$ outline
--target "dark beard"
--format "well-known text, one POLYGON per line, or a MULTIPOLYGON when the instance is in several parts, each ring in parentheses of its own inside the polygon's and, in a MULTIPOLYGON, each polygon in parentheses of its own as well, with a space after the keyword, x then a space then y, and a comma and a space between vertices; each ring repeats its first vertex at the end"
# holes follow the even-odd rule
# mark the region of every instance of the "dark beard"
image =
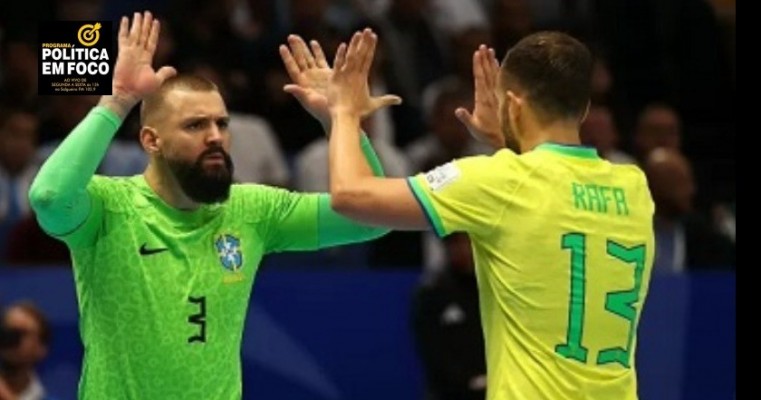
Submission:
POLYGON ((170 169, 174 175, 183 191, 191 200, 200 203, 209 204, 222 202, 228 199, 231 185, 234 168, 231 158, 222 148, 210 148, 203 152, 193 164, 182 161, 172 160, 167 160, 170 169), (213 154, 221 154, 224 158, 224 167, 206 171, 203 165, 204 158, 213 154))

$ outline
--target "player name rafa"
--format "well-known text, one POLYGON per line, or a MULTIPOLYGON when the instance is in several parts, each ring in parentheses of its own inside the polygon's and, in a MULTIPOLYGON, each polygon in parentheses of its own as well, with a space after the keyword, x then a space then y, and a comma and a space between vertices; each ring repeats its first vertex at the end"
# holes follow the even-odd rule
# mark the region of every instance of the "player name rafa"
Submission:
POLYGON ((43 48, 42 55, 43 60, 70 61, 107 60, 109 59, 108 51, 106 49, 90 48, 75 48, 43 48))

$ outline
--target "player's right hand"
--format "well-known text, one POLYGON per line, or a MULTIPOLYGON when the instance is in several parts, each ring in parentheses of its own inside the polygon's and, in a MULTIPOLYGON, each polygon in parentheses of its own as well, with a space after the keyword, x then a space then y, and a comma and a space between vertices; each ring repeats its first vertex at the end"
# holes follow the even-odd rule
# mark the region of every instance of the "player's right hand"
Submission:
MULTIPOLYGON (((280 45, 279 52, 287 72, 293 83, 285 86, 284 90, 294 96, 308 112, 325 126, 330 122, 327 94, 329 82, 333 72, 319 43, 314 40, 310 41, 309 48, 299 35, 288 35, 288 46, 280 45)), ((390 95, 369 98, 369 105, 362 117, 366 117, 376 110, 385 106, 400 104, 401 100, 398 96, 390 95)))
POLYGON ((163 81, 173 76, 177 73, 173 67, 165 66, 156 71, 151 67, 158 40, 160 29, 160 24, 158 20, 154 19, 151 13, 147 11, 142 14, 134 13, 131 28, 127 17, 122 17, 118 35, 118 54, 114 69, 113 82, 113 96, 122 102, 135 104, 145 97, 156 91, 163 81))

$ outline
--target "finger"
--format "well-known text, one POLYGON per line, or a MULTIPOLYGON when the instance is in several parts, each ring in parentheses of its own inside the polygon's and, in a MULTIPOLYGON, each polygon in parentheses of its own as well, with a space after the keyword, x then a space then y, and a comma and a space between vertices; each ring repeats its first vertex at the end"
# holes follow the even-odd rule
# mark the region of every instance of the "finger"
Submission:
POLYGON ((158 19, 154 19, 151 27, 150 32, 146 46, 146 50, 148 51, 151 56, 153 56, 157 48, 160 31, 160 23, 158 19))
POLYGON ((300 86, 295 84, 288 84, 283 87, 284 91, 292 95, 300 101, 306 98, 307 96, 307 90, 300 86))
POLYGON ((121 18, 118 36, 118 40, 120 45, 125 44, 128 38, 129 30, 129 21, 128 17, 124 16, 121 18))
POLYGON ((329 65, 327 63, 326 57, 319 43, 315 40, 310 40, 310 46, 315 59, 316 65, 321 68, 329 68, 329 65))
POLYGON ((489 48, 489 51, 490 61, 492 65, 495 69, 499 69, 500 64, 496 57, 496 54, 494 48, 489 48))
POLYGON ((373 109, 377 109, 389 106, 399 105, 402 104, 402 98, 396 95, 384 95, 379 97, 374 97, 372 100, 374 105, 373 109))
POLYGON ((494 82, 495 87, 496 87, 500 66, 499 62, 496 57, 495 51, 493 48, 489 48, 488 53, 489 58, 488 63, 489 69, 494 82))
POLYGON ((494 82, 493 78, 495 78, 493 75, 490 67, 491 63, 489 57, 488 50, 485 45, 481 45, 479 49, 479 62, 480 66, 484 79, 484 85, 485 89, 489 90, 494 87, 495 82, 494 82))
POLYGON ((165 66, 163 67, 162 67, 157 71, 156 76, 158 77, 159 81, 163 83, 164 81, 176 75, 177 74, 177 70, 173 67, 169 66, 165 66))
POLYGON ((300 36, 296 35, 288 35, 288 42, 292 53, 300 69, 304 70, 308 69, 310 65, 308 60, 307 53, 309 53, 303 40, 300 36))
POLYGON ((466 109, 462 107, 460 107, 455 110, 455 115, 460 122, 469 130, 472 128, 473 124, 472 122, 473 118, 472 114, 466 109))
POLYGON ((364 75, 368 75, 372 65, 374 57, 376 47, 377 43, 377 35, 368 29, 364 35, 364 56, 362 60, 361 71, 364 75))
POLYGON ((347 46, 345 43, 341 43, 338 48, 334 59, 333 68, 334 71, 340 71, 343 69, 346 57, 347 46))
POLYGON ((279 52, 282 59, 287 72, 289 76, 293 82, 299 82, 299 77, 301 70, 295 59, 292 54, 288 46, 282 45, 279 48, 279 52))
POLYGON ((153 19, 152 14, 148 11, 146 11, 143 17, 140 35, 138 39, 138 45, 142 46, 146 46, 147 42, 149 39, 150 33, 152 26, 153 19))
POLYGON ((129 43, 137 43, 139 38, 142 21, 142 15, 136 12, 133 16, 132 24, 129 36, 129 43))
POLYGON ((354 69, 357 65, 356 54, 359 49, 361 43, 362 35, 360 32, 355 32, 347 48, 345 60, 343 68, 348 69, 354 69))
POLYGON ((483 71, 480 65, 480 54, 478 50, 473 53, 472 65, 474 81, 474 89, 475 103, 478 104, 482 101, 484 90, 485 92, 484 82, 483 71))

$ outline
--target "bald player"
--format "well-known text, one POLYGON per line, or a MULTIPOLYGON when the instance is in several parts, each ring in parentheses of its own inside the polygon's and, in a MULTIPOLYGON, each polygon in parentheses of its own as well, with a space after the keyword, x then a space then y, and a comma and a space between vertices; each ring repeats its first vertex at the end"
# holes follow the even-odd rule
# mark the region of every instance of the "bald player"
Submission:
MULTIPOLYGON (((177 75, 171 66, 154 71, 151 64, 159 34, 159 22, 148 13, 135 14, 130 28, 128 19, 123 17, 119 31, 119 51, 114 71, 112 96, 105 96, 64 141, 42 167, 30 190, 30 201, 45 232, 67 244, 72 254, 85 355, 79 389, 79 399, 241 399, 240 344, 252 286, 262 256, 273 252, 311 250, 372 239, 388 231, 355 224, 333 212, 327 194, 301 194, 259 185, 232 185, 233 167, 229 154, 230 138, 226 105, 214 83, 198 77, 177 75), (142 100, 140 142, 151 159, 143 175, 124 178, 93 176, 125 115, 142 100)), ((366 138, 361 147, 378 174, 381 168, 366 138)), ((323 97, 322 105, 311 110, 327 119, 327 103, 323 97)))

